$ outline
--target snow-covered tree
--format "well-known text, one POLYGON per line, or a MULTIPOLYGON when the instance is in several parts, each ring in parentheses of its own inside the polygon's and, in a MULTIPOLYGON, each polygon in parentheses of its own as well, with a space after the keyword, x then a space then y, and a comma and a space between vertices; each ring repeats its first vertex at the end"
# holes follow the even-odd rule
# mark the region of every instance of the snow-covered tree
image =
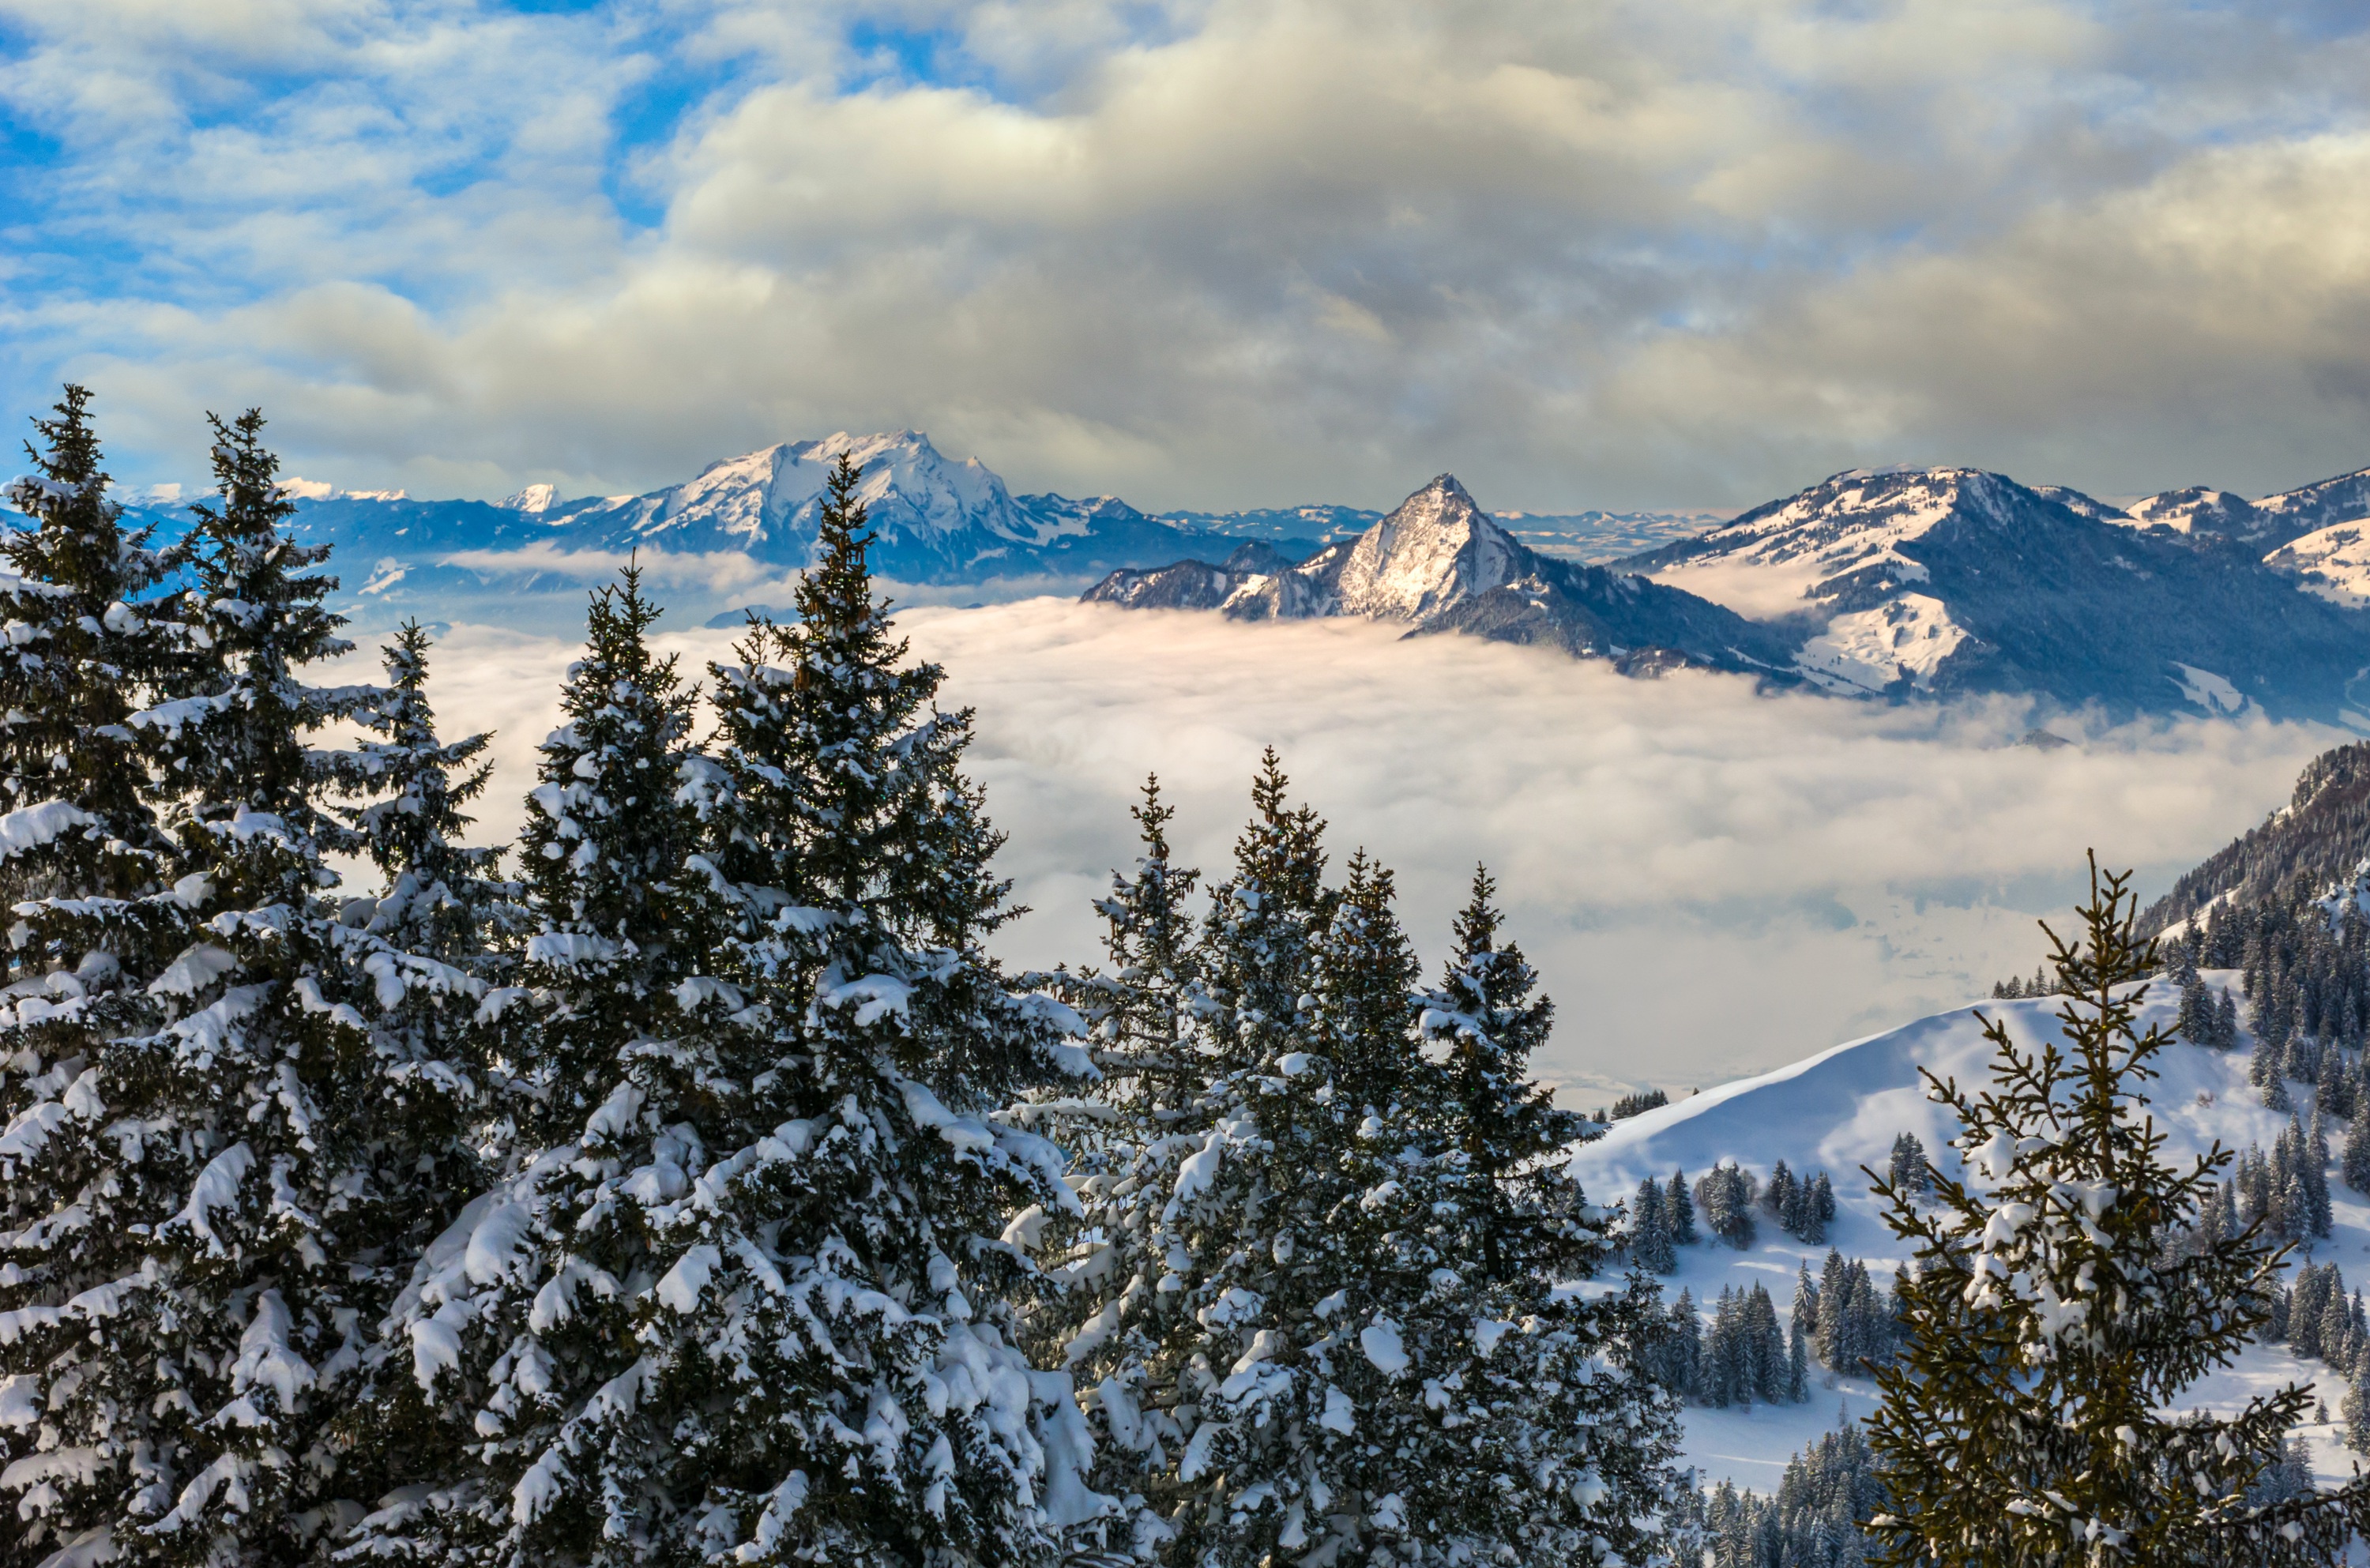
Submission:
POLYGON ((1665 1274, 1676 1271, 1677 1258, 1668 1223, 1666 1205, 1660 1183, 1651 1178, 1641 1182, 1631 1205, 1626 1241, 1631 1261, 1639 1268, 1651 1274, 1665 1274))
POLYGON ((11 1200, 51 1211, 15 1231, 0 1300, 14 1551, 169 1562, 289 1562, 316 1548, 386 1481, 349 1419, 370 1333, 410 1256, 450 1210, 420 1130, 453 1124, 440 1101, 466 1088, 461 1074, 374 1021, 393 998, 419 991, 465 1011, 476 1004, 470 976, 338 920, 325 852, 355 847, 320 803, 338 762, 304 745, 303 732, 354 714, 378 695, 370 687, 316 689, 300 680, 302 667, 347 650, 321 600, 332 582, 311 571, 328 552, 291 544, 259 413, 214 423, 219 504, 200 508, 189 564, 194 584, 172 607, 186 650, 162 674, 158 700, 124 721, 156 765, 151 787, 171 842, 155 893, 123 900, 45 899, 20 908, 27 941, 82 955, 77 970, 130 974, 151 1011, 112 1016, 51 1108, 19 1120, 11 1200))
POLYGON ((482 963, 507 915, 514 890, 495 877, 503 851, 500 847, 472 847, 460 842, 473 820, 464 809, 483 795, 493 767, 483 756, 493 737, 487 732, 448 743, 441 740, 427 689, 429 635, 415 619, 404 624, 382 652, 389 684, 360 716, 368 738, 345 755, 339 773, 346 790, 370 799, 340 813, 356 833, 383 882, 383 891, 368 916, 372 929, 400 932, 407 949, 463 964, 482 963))
POLYGON ((986 866, 996 843, 960 768, 969 716, 935 711, 939 669, 908 663, 871 594, 853 468, 834 471, 797 626, 754 625, 735 663, 715 669, 720 730, 712 756, 688 747, 688 694, 645 635, 655 616, 633 582, 595 602, 589 654, 570 676, 564 727, 549 740, 526 844, 541 933, 529 941, 515 1049, 534 1102, 514 1170, 429 1256, 400 1313, 414 1347, 420 1406, 443 1410, 445 1474, 365 1520, 358 1551, 447 1562, 1048 1563, 1112 1507, 1081 1484, 1087 1441, 1066 1377, 1033 1371, 1011 1343, 1006 1298, 1030 1281, 1026 1216, 1070 1202, 1054 1148, 1000 1115, 1014 1096, 1087 1066, 1055 1033, 1058 1009, 1012 994, 980 942, 1007 912, 986 866))
POLYGON ((1358 855, 1340 890, 1326 890, 1314 813, 1285 805, 1284 781, 1271 755, 1253 790, 1256 814, 1206 930, 1200 961, 1221 1001, 1195 1009, 1202 1087, 1182 1117, 1145 1139, 1133 1163, 1086 1183, 1096 1238, 1067 1270, 1084 1296, 1066 1354, 1093 1378, 1110 1482, 1146 1493, 1167 1521, 1170 1562, 1248 1565, 1278 1554, 1412 1562, 1593 1557, 1642 1541, 1642 1517, 1659 1505, 1673 1435, 1668 1402, 1648 1369, 1661 1313, 1642 1279, 1607 1303, 1551 1300, 1555 1280, 1585 1277, 1608 1261, 1606 1228, 1559 1173, 1538 1163, 1571 1128, 1522 1070, 1549 1016, 1518 952, 1499 944, 1485 878, 1459 927, 1459 950, 1439 991, 1414 996, 1415 962, 1395 916, 1390 875, 1358 855))
MULTIPOLYGON (((168 657, 169 635, 150 624, 159 585, 174 563, 170 553, 151 549, 146 532, 126 536, 89 415, 87 389, 69 384, 52 419, 33 421, 41 445, 26 447, 35 472, 10 484, 5 495, 32 524, 0 530, 0 548, 12 575, 0 577, 0 613, 8 631, 0 651, 0 894, 6 907, 42 896, 121 896, 151 890, 167 847, 146 795, 147 756, 126 723, 168 657)), ((12 980, 53 971, 59 955, 31 944, 11 944, 12 980)))
POLYGON ((1933 1203, 1920 1208, 1882 1182, 1893 1230, 1916 1249, 1916 1275, 1905 1285, 1905 1354, 1878 1374, 1883 1401, 1869 1430, 1890 1500, 1873 1525, 1883 1562, 2324 1562, 2370 1515, 2370 1481, 2330 1493, 2259 1504, 2249 1493, 2311 1402, 2297 1386, 2252 1399, 2233 1416, 2174 1418, 2181 1391, 2202 1374, 2226 1363, 2271 1318, 2261 1283, 2281 1255, 2251 1231, 2204 1249, 2168 1245, 2211 1196, 2228 1155, 2218 1148, 2179 1170, 2168 1162, 2143 1090, 2168 1036, 2135 1025, 2153 947, 2134 934, 2125 877, 2096 872, 2077 942, 2053 941, 2064 1039, 2021 1047, 1999 1020, 1986 1025, 1996 1053, 1990 1085, 1969 1089, 1927 1076, 1932 1097, 1956 1113, 1972 1182, 1939 1179, 1933 1203))

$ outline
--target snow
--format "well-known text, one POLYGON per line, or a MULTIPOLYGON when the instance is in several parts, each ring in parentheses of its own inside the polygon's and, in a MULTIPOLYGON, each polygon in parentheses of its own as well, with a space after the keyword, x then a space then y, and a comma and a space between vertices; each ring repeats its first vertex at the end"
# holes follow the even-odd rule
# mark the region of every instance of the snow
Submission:
MULTIPOLYGON (((1806 1265, 1815 1280, 1829 1247, 1863 1261, 1882 1284, 1908 1255, 1885 1227, 1862 1167, 1882 1171, 1898 1133, 1916 1133, 1934 1162, 1949 1170, 1956 1120, 1926 1099, 1918 1068, 1967 1084, 1988 1078, 1992 1053, 1978 1016, 2005 1019, 2014 1038, 2030 1045, 2055 1030, 2056 999, 1983 1001, 1838 1046, 1772 1072, 1720 1086, 1616 1124, 1604 1138, 1576 1147, 1569 1167, 1599 1205, 1630 1199, 1641 1179, 1684 1170, 1691 1181, 1722 1159, 1734 1159, 1765 1180, 1780 1158, 1798 1172, 1823 1170, 1834 1179, 1838 1213, 1823 1245, 1800 1243, 1759 1208, 1756 1243, 1743 1252, 1709 1239, 1678 1249, 1679 1270, 1661 1281, 1666 1300, 1686 1288, 1706 1312, 1724 1286, 1764 1286, 1784 1320, 1789 1315, 1798 1270, 1806 1265)), ((1835 1426, 1839 1407, 1857 1420, 1874 1408, 1874 1386, 1868 1379, 1818 1373, 1807 1404, 1685 1409, 1683 1464, 1694 1466, 1708 1484, 1723 1479, 1765 1493, 1773 1490, 1789 1456, 1835 1426)), ((2218 1142, 2226 1149, 2274 1143, 2288 1118, 2264 1107, 2247 1081, 2248 1046, 2226 1054, 2176 1042, 2157 1059, 2162 1076, 2150 1087, 2151 1113, 2168 1137, 2166 1158, 2180 1162, 2218 1142)), ((2295 1380, 2313 1387, 2335 1412, 2343 1391, 2341 1374, 2320 1363, 2300 1361, 2281 1345, 2251 1345, 2233 1367, 2199 1381, 2182 1408, 2233 1409, 2250 1393, 2295 1380)), ((2312 1258, 2370 1277, 2370 1199, 2343 1188, 2331 1174, 2334 1234, 2313 1248, 2312 1258)), ((2336 1444, 2333 1429, 2307 1428, 2324 1483, 2343 1479, 2357 1458, 2336 1444)), ((2151 986, 2140 1021, 2171 1027, 2178 994, 2163 985, 2151 986)), ((2206 972, 2209 986, 2236 989, 2236 973, 2206 972)))
POLYGON ((1833 617, 1823 634, 1808 640, 1796 656, 1796 666, 1822 685, 1836 690, 1880 693, 1905 679, 1920 689, 1929 688, 1935 673, 1967 640, 1970 634, 1951 620, 1944 602, 1924 594, 1905 594, 1870 609, 1833 617))
POLYGON ((2307 591, 2351 608, 2370 605, 2370 521, 2356 521, 2324 527, 2293 540, 2263 557, 2266 565, 2296 577, 2307 591))
POLYGON ((98 824, 99 820, 65 800, 51 800, 0 815, 0 858, 7 858, 46 846, 74 828, 98 824))
POLYGON ((2189 702, 2211 714, 2237 714, 2246 708, 2248 700, 2225 676, 2183 663, 2176 663, 2181 674, 2174 679, 2189 702))
POLYGON ((1996 476, 1971 469, 1941 468, 1930 470, 1857 470, 1832 478, 1770 512, 1739 520, 1706 534, 1704 552, 1655 571, 1652 579, 1727 606, 1749 618, 1774 619, 1806 609, 1812 588, 1835 577, 1874 567, 1890 572, 1897 582, 1925 582, 1930 577, 1922 565, 1899 554, 1899 547, 1921 536, 1965 505, 1983 505, 1986 490, 2004 482, 1996 476))
POLYGON ((1397 1326, 1386 1320, 1378 1319, 1360 1332, 1360 1344, 1368 1361, 1386 1377, 1398 1378, 1409 1368, 1410 1361, 1397 1326))
POLYGON ((1416 621, 1502 584, 1513 575, 1521 551, 1513 538, 1478 509, 1454 477, 1443 474, 1410 497, 1382 521, 1358 537, 1341 569, 1338 592, 1344 615, 1416 621))
POLYGON ((187 1205, 165 1225, 186 1224, 207 1241, 211 1254, 219 1255, 224 1251, 222 1240, 211 1222, 213 1211, 236 1207, 240 1184, 254 1166, 254 1156, 247 1144, 241 1141, 211 1159, 197 1175, 187 1205))

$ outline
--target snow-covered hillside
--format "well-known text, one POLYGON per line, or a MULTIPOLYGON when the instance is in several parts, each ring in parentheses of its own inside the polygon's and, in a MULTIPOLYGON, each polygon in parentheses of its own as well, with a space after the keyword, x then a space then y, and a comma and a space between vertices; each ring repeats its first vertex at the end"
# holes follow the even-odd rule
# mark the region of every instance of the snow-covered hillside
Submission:
POLYGON ((2092 701, 2123 712, 2194 709, 2219 716, 2250 711, 2370 724, 2370 692, 2355 693, 2370 636, 2364 598, 2345 590, 2363 562, 2333 528, 2308 559, 2262 549, 2370 498, 2370 478, 2355 475, 2255 502, 2214 490, 2165 492, 2124 511, 2061 487, 2031 487, 1982 469, 1942 467, 1849 470, 1693 538, 1614 563, 1794 633, 1791 670, 1820 688, 1858 696, 2029 692, 2077 707, 2092 701))
MULTIPOLYGON (((1684 1170, 1691 1180, 1730 1159, 1766 1180, 1780 1159, 1798 1172, 1824 1170, 1833 1178, 1839 1209, 1824 1245, 1802 1244, 1763 1213, 1755 1245, 1741 1252, 1711 1238, 1679 1249, 1679 1271, 1663 1281, 1667 1297, 1687 1288, 1705 1309, 1725 1286, 1764 1286, 1785 1319, 1801 1266, 1816 1278, 1830 1245, 1887 1281, 1907 1254, 1883 1224, 1862 1166, 1882 1171, 1898 1135, 1914 1132, 1938 1165, 1956 1170, 1949 1142, 1956 1124, 1924 1095, 1920 1067, 1972 1084, 1987 1077, 1991 1056, 1977 1014, 2005 1018, 2018 1040, 2031 1043, 2056 1032, 2054 999, 1989 1001, 1920 1020, 1756 1078, 1726 1084, 1616 1124, 1605 1137, 1579 1147, 1570 1166, 1595 1204, 1631 1199, 1641 1181, 1684 1170)), ((1821 1374, 1807 1404, 1686 1410, 1687 1459, 1706 1476, 1766 1492, 1774 1487, 1789 1455, 1835 1424, 1839 1405, 1857 1418, 1872 1407, 1872 1383, 1821 1374)), ((2271 1147, 2287 1124, 2247 1082, 2249 1040, 2227 1054, 2177 1043, 2159 1058, 2164 1074, 2147 1091, 2174 1160, 2203 1152, 2217 1140, 2226 1147, 2271 1147)), ((2342 1394, 2340 1377, 2324 1364, 2300 1360, 2280 1345, 2253 1345, 2234 1366, 2196 1385, 2195 1408, 2236 1408, 2250 1392, 2291 1381, 2316 1384, 2333 1412, 2342 1394)), ((2314 1261, 2339 1263, 2351 1288, 2370 1282, 2370 1201, 2341 1185, 2332 1166, 2333 1236, 2314 1245, 2314 1261)), ((2331 1426, 2307 1429, 2324 1481, 2349 1475, 2354 1459, 2331 1426)), ((2171 1025, 2177 995, 2153 986, 2142 1021, 2171 1025)), ((2210 985, 2235 987, 2236 974, 2208 974, 2210 985)), ((2303 1085, 2290 1085, 2301 1104, 2309 1100, 2303 1085)))
POLYGON ((2311 592, 2349 607, 2370 605, 2370 520, 2330 525, 2302 536, 2271 552, 2264 559, 2271 568, 2293 574, 2311 592))

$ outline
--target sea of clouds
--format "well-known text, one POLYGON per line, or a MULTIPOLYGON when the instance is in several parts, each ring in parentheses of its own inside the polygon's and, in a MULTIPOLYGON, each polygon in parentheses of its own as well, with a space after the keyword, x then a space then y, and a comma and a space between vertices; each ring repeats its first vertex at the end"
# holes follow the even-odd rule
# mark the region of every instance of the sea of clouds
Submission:
MULTIPOLYGON (((1498 876, 1513 934, 1542 971, 1560 1020, 1542 1072, 1584 1106, 1613 1090, 1651 1084, 1682 1090, 1761 1070, 1987 992, 1994 979, 2032 971, 2044 948, 2034 919, 2063 914, 2082 889, 2087 848, 2111 866, 2137 868, 2146 894, 2284 802, 2304 761, 2348 737, 2312 726, 2197 721, 2096 729, 2077 746, 2017 745, 2031 719, 2021 704, 1899 708, 1799 695, 1764 696, 1737 677, 1691 674, 1638 682, 1550 651, 1340 621, 1243 626, 1199 614, 1127 612, 1046 598, 978 608, 919 607, 900 615, 916 653, 948 666, 947 701, 978 710, 971 767, 1008 841, 1000 863, 1030 912, 998 937, 1005 956, 1029 966, 1094 961, 1100 926, 1088 903, 1135 853, 1128 808, 1148 770, 1180 813, 1171 836, 1181 859, 1223 875, 1262 746, 1278 748, 1298 795, 1327 816, 1336 861, 1362 845, 1398 872, 1405 924, 1432 968, 1477 861, 1498 876)), ((573 642, 466 623, 446 630, 435 656, 432 689, 447 735, 491 727, 499 773, 482 813, 488 837, 513 832, 573 642)), ((693 675, 731 654, 731 631, 691 628, 661 639, 693 675)))

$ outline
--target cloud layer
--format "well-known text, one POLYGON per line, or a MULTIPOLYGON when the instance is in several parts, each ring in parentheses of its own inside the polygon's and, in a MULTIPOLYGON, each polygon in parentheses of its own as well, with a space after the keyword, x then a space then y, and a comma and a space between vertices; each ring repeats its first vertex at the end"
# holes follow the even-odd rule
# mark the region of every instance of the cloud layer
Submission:
POLYGON ((2334 0, 2163 7, 2130 0, 1645 0, 1578 7, 1544 0, 1189 0, 773 5, 606 0, 587 9, 305 0, 177 6, 143 0, 0 0, 0 103, 11 121, 6 385, 24 408, 65 373, 98 386, 127 474, 194 478, 200 408, 260 400, 299 469, 346 483, 489 495, 538 478, 581 492, 640 489, 770 440, 914 425, 1030 488, 1119 491, 1147 504, 1386 503, 1445 467, 1498 507, 1746 504, 1861 461, 1968 461, 2116 495, 2202 480, 2260 492, 2370 462, 2370 131, 2364 102, 2370 17, 2334 0))
MULTIPOLYGON (((2088 847, 2111 866, 2138 866, 2150 894, 2284 801, 2304 760, 2344 738, 2307 727, 2191 723, 2101 734, 2077 749, 2020 748, 2020 709, 1898 709, 1809 697, 1756 698, 1743 681, 1703 674, 1635 682, 1550 652, 1448 637, 1405 640, 1362 622, 1243 627, 1204 616, 1117 611, 1047 599, 975 610, 918 609, 903 617, 917 651, 949 666, 949 698, 979 712, 972 767, 1009 842, 1001 864, 1033 913, 1009 929, 1004 950, 1021 963, 1092 961, 1099 928, 1087 903, 1134 854, 1127 807, 1148 770, 1180 811, 1174 842, 1213 879, 1225 873, 1260 747, 1276 744, 1300 794, 1329 818, 1336 861, 1362 845, 1398 872, 1404 921, 1432 964, 1477 860, 1499 876, 1514 935, 1539 965, 1561 1011, 1547 1073, 1588 1101, 1610 1086, 1693 1086, 1773 1066, 1986 992, 1992 980, 2032 971, 2043 950, 2033 920, 2073 905, 2088 847)), ((461 626, 436 654, 434 692, 448 732, 493 724, 501 769, 486 827, 511 830, 571 645, 461 626)), ((669 640, 693 667, 725 653, 729 634, 694 631, 669 640)))

